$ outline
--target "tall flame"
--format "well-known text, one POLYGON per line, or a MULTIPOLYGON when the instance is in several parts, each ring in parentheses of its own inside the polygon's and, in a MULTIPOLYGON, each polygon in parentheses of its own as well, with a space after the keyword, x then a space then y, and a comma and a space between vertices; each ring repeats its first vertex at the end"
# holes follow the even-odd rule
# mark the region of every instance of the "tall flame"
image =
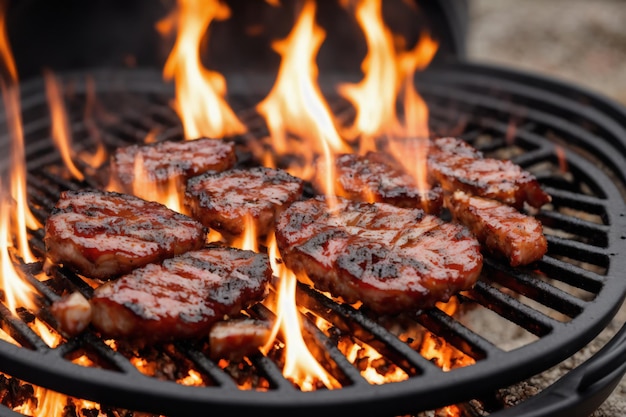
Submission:
POLYGON ((396 50, 393 33, 386 27, 382 14, 382 0, 358 0, 356 8, 356 18, 365 35, 368 52, 362 64, 364 79, 359 84, 344 84, 339 87, 339 93, 348 99, 354 106, 357 112, 354 124, 348 130, 347 135, 361 137, 360 146, 362 152, 376 149, 372 138, 380 136, 387 136, 389 140, 389 151, 415 179, 419 189, 425 193, 428 189, 426 174, 426 158, 428 151, 428 107, 416 90, 414 80, 416 71, 424 69, 432 60, 438 48, 438 43, 425 33, 414 48, 408 51, 396 50), (400 98, 403 98, 403 121, 399 119, 396 109, 400 98))
POLYGON ((217 72, 206 69, 201 62, 200 46, 206 31, 213 20, 224 20, 230 17, 230 10, 227 5, 217 0, 178 0, 178 10, 169 18, 158 23, 157 29, 165 35, 173 26, 177 26, 178 30, 176 41, 164 67, 163 75, 166 80, 174 80, 176 91, 176 109, 182 121, 186 139, 194 139, 205 136, 219 138, 243 133, 246 129, 226 102, 226 79, 217 72))
POLYGON ((329 389, 341 387, 339 383, 322 367, 309 350, 303 338, 301 327, 300 314, 295 301, 297 279, 294 273, 283 264, 277 261, 279 257, 275 237, 271 237, 268 243, 268 249, 271 265, 275 275, 279 277, 277 305, 275 309, 277 315, 272 334, 263 350, 268 351, 275 342, 275 336, 281 331, 285 339, 285 362, 283 370, 283 375, 299 385, 301 390, 309 391, 314 389, 318 381, 322 383, 329 389))
POLYGON ((6 10, 7 2, 0 2, 0 55, 1 59, 0 64, 0 88, 2 93, 11 147, 11 158, 9 162, 9 167, 0 167, 1 170, 10 169, 8 174, 11 190, 11 196, 15 203, 15 233, 17 237, 17 245, 20 256, 26 262, 34 262, 36 259, 31 251, 28 243, 27 228, 35 229, 41 226, 27 205, 26 169, 24 145, 24 137, 20 107, 20 95, 18 87, 18 79, 16 66, 12 54, 6 30, 6 10))
POLYGON ((346 134, 350 136, 361 136, 362 151, 369 150, 373 147, 369 142, 371 138, 385 134, 398 132, 399 126, 396 111, 396 100, 400 85, 396 65, 397 57, 394 49, 393 34, 385 25, 382 14, 382 0, 358 0, 356 8, 356 19, 364 33, 368 51, 366 56, 361 65, 364 76, 363 80, 357 84, 340 84, 338 91, 356 107, 357 113, 354 124, 346 134))
POLYGON ((84 175, 76 166, 73 161, 73 155, 71 135, 67 114, 64 103, 60 85, 53 73, 45 70, 44 75, 46 94, 51 114, 51 135, 60 153, 65 165, 73 177, 80 181, 84 180, 84 175))
POLYGON ((309 179, 312 174, 311 168, 314 154, 322 151, 324 144, 328 145, 333 152, 349 152, 350 148, 341 138, 335 126, 333 116, 317 83, 318 68, 315 61, 317 53, 325 38, 325 31, 315 23, 316 6, 314 1, 306 0, 291 33, 285 39, 273 42, 272 47, 282 57, 276 82, 267 97, 257 105, 257 110, 266 120, 272 140, 273 150, 280 155, 289 152, 288 135, 295 135, 302 143, 298 143, 298 148, 309 151, 299 155, 308 159, 301 162, 300 168, 304 168, 303 172, 295 172, 296 167, 290 167, 290 173, 309 179))

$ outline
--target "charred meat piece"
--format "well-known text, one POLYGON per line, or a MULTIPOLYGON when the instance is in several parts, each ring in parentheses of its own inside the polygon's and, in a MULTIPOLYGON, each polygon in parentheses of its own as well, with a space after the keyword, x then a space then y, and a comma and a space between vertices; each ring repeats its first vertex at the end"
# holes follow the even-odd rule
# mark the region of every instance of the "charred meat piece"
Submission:
POLYGON ((208 173, 192 178, 188 181, 185 196, 185 205, 190 211, 191 215, 205 225, 228 235, 240 235, 244 230, 246 216, 250 216, 255 223, 258 235, 262 236, 272 229, 277 215, 292 202, 297 200, 301 197, 303 189, 303 181, 281 170, 262 167, 247 169, 235 169, 219 173, 208 173))
POLYGON ((86 191, 64 191, 46 222, 44 240, 48 257, 53 263, 62 264, 80 274, 93 278, 107 280, 128 272, 138 267, 202 247, 206 239, 206 229, 202 224, 155 202, 149 202, 133 196, 118 193, 84 190, 86 191))
POLYGON ((232 168, 236 161, 234 143, 219 139, 201 138, 196 140, 178 141, 166 141, 145 145, 134 145, 116 149, 110 163, 112 185, 119 191, 133 193, 136 179, 135 175, 139 171, 143 177, 138 180, 142 184, 164 185, 171 180, 178 181, 184 185, 184 179, 210 171, 220 172, 232 168))
MULTIPOLYGON (((349 154, 339 155, 335 160, 335 191, 337 195, 353 200, 367 202, 383 202, 406 208, 421 208, 431 214, 438 214, 442 206, 442 189, 438 186, 421 192, 413 178, 408 174, 389 156, 380 152, 369 152, 365 155, 349 154)), ((319 181, 323 174, 314 185, 319 194, 323 194, 324 187, 319 181)), ((318 163, 319 171, 323 172, 326 168, 322 163, 318 163)))
POLYGON ((93 326, 106 337, 121 338, 149 343, 177 339, 196 338, 208 335, 211 326, 227 316, 238 315, 242 310, 263 299, 267 293, 267 285, 272 277, 268 255, 226 247, 213 246, 165 260, 162 264, 149 264, 117 279, 108 282, 96 289, 91 300, 93 326))
POLYGON ((542 190, 540 184, 533 175, 508 160, 501 160, 490 158, 484 158, 482 154, 464 141, 454 138, 447 137, 434 140, 429 150, 428 163, 429 174, 435 182, 439 183, 445 191, 451 193, 458 190, 482 197, 498 200, 519 209, 523 207, 525 202, 534 207, 538 208, 551 201, 550 196, 542 190))
POLYGON ((483 261, 479 242, 461 225, 448 223, 419 209, 405 209, 382 203, 353 202, 341 199, 330 209, 324 198, 317 198, 292 204, 278 219, 276 234, 278 247, 286 265, 298 273, 305 272, 317 288, 342 298, 349 303, 360 301, 375 312, 392 314, 432 307, 438 301, 447 301, 453 293, 473 287, 480 273, 483 261))
POLYGON ((472 196, 459 191, 454 193, 446 200, 446 204, 450 211, 455 221, 468 227, 471 231, 484 246, 486 250, 493 254, 507 258, 511 266, 527 265, 540 259, 547 251, 547 241, 544 235, 541 223, 533 217, 521 213, 514 208, 495 200, 472 196))
POLYGON ((271 326, 269 322, 248 318, 239 318, 218 322, 210 329, 209 338, 210 357, 216 360, 224 358, 233 361, 239 361, 244 357, 256 353, 266 344, 270 337, 272 332, 271 326))

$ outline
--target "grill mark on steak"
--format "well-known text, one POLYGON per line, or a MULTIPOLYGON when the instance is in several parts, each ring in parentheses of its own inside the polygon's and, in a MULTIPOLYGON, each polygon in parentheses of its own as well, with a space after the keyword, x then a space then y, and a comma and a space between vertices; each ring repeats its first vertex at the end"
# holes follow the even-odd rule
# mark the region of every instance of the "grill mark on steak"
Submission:
MULTIPOLYGON (((335 194, 353 200, 367 202, 383 202, 406 208, 421 208, 431 214, 439 214, 443 205, 442 190, 438 185, 422 192, 413 178, 400 168, 398 163, 385 153, 371 151, 362 156, 355 154, 343 154, 336 157, 335 162, 335 194)), ((320 181, 320 175, 313 184, 318 193, 323 194, 324 188, 320 181)), ((325 171, 324 163, 318 162, 318 172, 325 171)))
POLYGON ((268 255, 227 247, 212 246, 196 251, 191 251, 173 258, 167 259, 161 264, 149 264, 117 279, 108 282, 96 289, 90 303, 92 307, 92 325, 106 337, 130 339, 151 343, 159 341, 202 337, 207 335, 212 325, 230 316, 236 316, 244 309, 255 303, 262 301, 267 294, 271 273, 268 255))
POLYGON ((487 251, 498 256, 507 258, 511 266, 526 265, 541 259, 547 251, 547 241, 544 235, 541 222, 535 218, 521 213, 514 208, 494 200, 468 195, 458 190, 446 199, 446 204, 451 213, 454 220, 468 227, 471 231, 484 246, 487 251))
POLYGON ((192 250, 202 248, 206 239, 206 229, 201 223, 174 211, 159 203, 146 201, 136 197, 119 193, 90 190, 62 192, 59 200, 46 221, 44 238, 47 258, 54 263, 61 264, 80 274, 93 278, 107 280, 131 271, 135 268, 192 250))
POLYGON ((225 171, 221 173, 207 173, 190 179, 187 184, 184 203, 189 210, 192 216, 205 225, 228 235, 240 235, 244 230, 246 216, 250 216, 255 221, 258 236, 265 235, 273 229, 276 216, 287 206, 301 197, 303 190, 303 181, 282 170, 263 167, 256 167, 249 169, 236 169, 225 171))
POLYGON ((475 195, 487 198, 495 199, 519 209, 523 207, 525 202, 537 208, 551 201, 550 196, 542 190, 540 185, 534 176, 509 160, 501 160, 483 157, 483 154, 461 139, 447 137, 433 140, 429 148, 428 163, 428 169, 431 180, 440 184, 445 191, 450 193, 459 190, 475 195))
POLYGON ((461 225, 448 223, 419 209, 400 208, 384 203, 365 203, 339 199, 335 207, 329 208, 324 197, 294 203, 280 216, 276 230, 277 243, 285 264, 297 273, 305 272, 317 288, 351 303, 361 301, 374 312, 388 314, 430 308, 438 301, 447 301, 453 293, 471 288, 478 278, 482 267, 482 257, 478 241, 461 225))
POLYGON ((175 141, 166 141, 143 145, 134 145, 117 148, 110 162, 111 180, 114 187, 119 191, 132 193, 135 180, 135 168, 138 158, 141 158, 141 165, 143 176, 140 183, 147 183, 157 185, 163 185, 172 180, 178 181, 183 185, 185 179, 210 171, 220 172, 232 168, 236 162, 235 147, 233 143, 222 139, 200 138, 195 140, 175 141))

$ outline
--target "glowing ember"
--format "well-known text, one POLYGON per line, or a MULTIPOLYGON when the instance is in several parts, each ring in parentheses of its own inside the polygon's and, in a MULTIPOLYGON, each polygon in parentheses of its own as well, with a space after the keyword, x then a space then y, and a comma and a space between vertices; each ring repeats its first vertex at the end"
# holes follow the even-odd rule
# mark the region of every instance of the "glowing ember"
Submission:
POLYGON ((225 101, 226 89, 226 81, 222 75, 203 66, 200 55, 200 45, 207 29, 213 20, 226 20, 230 15, 230 9, 222 2, 215 0, 208 1, 200 0, 178 0, 178 10, 167 19, 160 22, 157 28, 163 34, 167 33, 175 26, 179 29, 175 44, 164 66, 163 75, 166 80, 174 80, 176 89, 176 100, 175 107, 182 121, 186 139, 195 139, 199 137, 210 137, 219 138, 243 133, 246 129, 225 101))
MULTIPOLYGON (((369 382, 373 384, 382 384, 406 380, 409 376, 400 368, 393 365, 389 365, 387 361, 383 359, 383 356, 373 348, 365 344, 353 344, 349 347, 345 347, 341 350, 348 359, 357 366, 362 376, 369 382), (384 364, 384 370, 377 366, 378 363, 384 364)), ((340 349, 343 347, 340 344, 340 349)))
POLYGON ((84 180, 84 175, 76 166, 73 161, 73 153, 71 137, 71 132, 60 86, 58 81, 54 75, 47 70, 44 75, 46 94, 51 113, 51 126, 52 130, 51 135, 60 153, 65 165, 73 177, 80 181, 84 180))
POLYGON ((335 126, 332 114, 317 83, 317 68, 315 57, 325 37, 324 31, 314 23, 316 7, 313 1, 307 0, 291 32, 284 40, 274 42, 272 46, 281 56, 281 62, 276 82, 268 95, 256 108, 265 119, 271 135, 273 151, 280 155, 289 153, 295 147, 304 151, 298 156, 304 159, 286 169, 291 173, 304 179, 310 179, 313 174, 312 165, 313 156, 322 152, 325 144, 334 152, 350 152, 350 148, 341 138, 335 126), (287 135, 295 135, 297 144, 290 145, 287 135))

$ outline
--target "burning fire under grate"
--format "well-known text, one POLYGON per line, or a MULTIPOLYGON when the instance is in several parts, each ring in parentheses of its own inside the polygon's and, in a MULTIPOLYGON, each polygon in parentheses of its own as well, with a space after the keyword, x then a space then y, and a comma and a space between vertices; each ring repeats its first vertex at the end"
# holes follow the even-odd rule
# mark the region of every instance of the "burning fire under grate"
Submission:
MULTIPOLYGON (((534 174, 553 199, 535 215, 543 223, 548 242, 548 253, 532 267, 515 268, 487 256, 480 279, 473 289, 459 294, 450 302, 429 310, 382 318, 362 307, 344 304, 299 282, 295 293, 306 345, 336 385, 327 388, 319 381, 307 389, 283 375, 285 341, 279 340, 265 353, 258 351, 238 361, 211 358, 206 340, 171 342, 143 348, 101 338, 93 329, 67 339, 58 334, 47 307, 63 294, 79 291, 88 298, 94 290, 91 282, 63 268, 53 267, 45 274, 43 229, 33 227, 27 236, 36 260, 32 262, 13 258, 20 276, 37 292, 37 305, 19 307, 15 315, 5 301, 1 306, 0 372, 27 382, 0 381, 12 386, 2 405, 17 409, 17 401, 31 402, 29 383, 74 397, 113 407, 171 416, 205 413, 253 413, 263 415, 354 415, 398 415, 436 409, 442 415, 478 415, 497 411, 503 407, 496 391, 541 372, 567 358, 591 341, 608 323, 622 303, 626 285, 620 275, 624 265, 626 213, 624 200, 626 116, 620 109, 574 87, 515 72, 467 64, 453 64, 417 75, 416 84, 428 107, 430 136, 458 136, 491 157, 512 160, 534 174)), ((180 140, 185 134, 178 114, 170 106, 176 91, 154 70, 131 69, 68 73, 60 78, 74 154, 94 155, 101 144, 107 150, 147 141, 180 140)), ((38 223, 43 224, 62 191, 103 187, 99 172, 82 162, 78 168, 87 175, 79 181, 72 176, 50 136, 52 122, 45 81, 40 79, 21 84, 21 104, 29 205, 38 223)), ((256 107, 275 80, 261 75, 228 74, 229 104, 248 131, 234 136, 238 151, 238 167, 258 166, 255 150, 271 133, 256 107)), ((319 79, 336 119, 348 124, 356 118, 354 108, 332 90, 341 73, 319 79)), ((272 321, 275 315, 264 303, 245 311, 249 317, 272 321)), ((11 140, 8 134, 1 139, 3 159, 10 155, 11 140)), ((76 400, 74 408, 98 406, 76 400)), ((4 133, 9 118, 0 119, 4 133)))

